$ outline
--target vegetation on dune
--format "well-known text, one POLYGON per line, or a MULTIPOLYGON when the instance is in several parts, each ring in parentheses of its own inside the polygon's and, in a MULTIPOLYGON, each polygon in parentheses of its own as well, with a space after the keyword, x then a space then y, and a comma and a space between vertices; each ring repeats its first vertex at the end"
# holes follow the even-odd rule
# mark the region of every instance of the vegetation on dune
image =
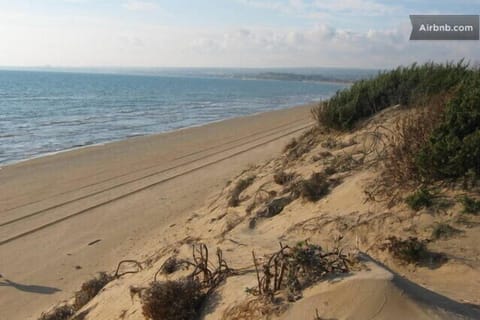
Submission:
POLYGON ((472 175, 477 179, 480 175, 480 71, 477 71, 466 78, 461 82, 453 97, 446 105, 443 122, 434 130, 426 146, 422 149, 417 158, 417 165, 420 169, 422 176, 436 179, 455 178, 461 177, 467 174, 472 175))
POLYGON ((249 176, 249 177, 242 179, 239 180, 234 187, 231 192, 230 199, 229 197, 228 205, 232 207, 237 207, 240 203, 240 196, 242 192, 246 189, 254 182, 255 178, 254 176, 249 176))
POLYGON ((462 213, 469 214, 478 214, 480 211, 480 200, 476 200, 467 196, 463 196, 465 197, 462 197, 461 202, 463 204, 463 208, 462 213))
POLYGON ((437 223, 434 227, 432 231, 432 236, 431 234, 432 239, 436 240, 441 239, 447 239, 461 232, 461 231, 453 227, 446 223, 437 223))
POLYGON ((338 92, 331 98, 313 109, 313 115, 318 122, 328 127, 343 130, 353 128, 356 122, 372 115, 390 106, 399 104, 404 105, 409 105, 421 99, 427 98, 438 93, 447 91, 460 83, 471 72, 463 60, 456 64, 451 63, 443 64, 429 63, 422 65, 414 64, 408 67, 399 67, 394 70, 380 73, 377 77, 367 80, 362 80, 355 83, 349 88, 338 92))
POLYGON ((423 184, 437 180, 465 178, 470 182, 478 180, 480 176, 480 69, 470 68, 463 60, 457 63, 436 64, 432 63, 421 65, 414 64, 408 67, 400 67, 394 70, 381 73, 373 79, 359 81, 348 89, 338 92, 330 99, 322 103, 312 111, 319 125, 342 130, 349 130, 360 120, 365 119, 386 108, 398 104, 413 108, 412 112, 401 120, 393 130, 393 136, 389 142, 389 152, 387 156, 390 170, 390 178, 400 186, 412 181, 423 184))
POLYGON ((112 281, 115 277, 104 272, 100 272, 98 276, 94 278, 83 283, 80 290, 75 293, 75 298, 73 304, 69 304, 58 306, 49 312, 40 314, 39 320, 73 320, 81 318, 80 314, 74 317, 75 313, 83 307, 101 291, 108 283, 112 281))
POLYGON ((73 307, 68 305, 64 305, 56 308, 49 313, 44 313, 40 316, 39 320, 67 320, 71 318, 75 313, 75 311, 73 307))
POLYGON ((82 284, 81 289, 76 292, 75 296, 74 309, 78 310, 88 303, 92 299, 98 294, 103 287, 111 281, 112 281, 114 277, 104 272, 100 272, 98 276, 82 284))
POLYGON ((418 239, 414 237, 410 237, 406 239, 400 239, 394 236, 387 238, 388 242, 381 248, 386 250, 394 257, 398 259, 407 263, 417 263, 429 256, 429 253, 426 246, 426 241, 418 239))
POLYGON ((283 170, 279 170, 275 172, 273 178, 274 178, 274 182, 279 185, 285 185, 289 183, 294 180, 295 176, 295 174, 293 173, 288 173, 283 170))
POLYGON ((421 188, 406 198, 406 202, 410 208, 416 211, 421 210, 419 209, 430 207, 433 203, 433 196, 428 190, 424 188, 421 188))
POLYGON ((204 303, 215 289, 228 277, 232 275, 237 274, 236 270, 230 268, 223 257, 223 253, 221 249, 217 247, 216 256, 216 260, 212 259, 207 246, 201 243, 193 245, 192 261, 185 259, 177 259, 175 255, 167 259, 154 276, 154 281, 146 288, 133 288, 133 294, 139 294, 142 301, 142 306, 143 314, 147 319, 156 320, 189 320, 198 319, 199 315, 204 303), (157 281, 157 276, 162 273, 165 274, 172 274, 181 268, 186 270, 193 267, 193 271, 187 276, 175 280, 157 281))
POLYGON ((148 319, 179 320, 189 320, 197 318, 205 296, 199 281, 195 279, 188 278, 179 280, 162 282, 153 282, 143 297, 143 314, 148 319))

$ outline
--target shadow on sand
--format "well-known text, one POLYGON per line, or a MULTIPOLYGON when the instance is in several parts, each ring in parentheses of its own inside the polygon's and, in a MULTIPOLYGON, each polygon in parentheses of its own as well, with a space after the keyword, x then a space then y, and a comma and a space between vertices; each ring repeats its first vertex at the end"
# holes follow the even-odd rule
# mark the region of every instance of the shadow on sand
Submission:
POLYGON ((57 288, 44 286, 36 285, 27 285, 14 282, 7 279, 3 279, 0 283, 0 287, 11 287, 16 289, 20 291, 38 294, 50 295, 55 293, 61 291, 61 290, 57 288))

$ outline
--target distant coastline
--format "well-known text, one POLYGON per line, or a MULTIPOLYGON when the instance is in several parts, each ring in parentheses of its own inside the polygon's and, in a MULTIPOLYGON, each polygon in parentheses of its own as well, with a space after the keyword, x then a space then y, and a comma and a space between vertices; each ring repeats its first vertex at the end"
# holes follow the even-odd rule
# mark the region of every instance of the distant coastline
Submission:
POLYGON ((231 70, 218 70, 200 73, 196 70, 184 69, 185 77, 181 74, 163 75, 100 74, 23 70, 0 71, 0 142, 2 146, 0 153, 0 166, 23 160, 76 148, 121 140, 136 136, 142 136, 202 125, 226 119, 273 110, 283 109, 325 99, 347 85, 342 83, 326 83, 303 81, 274 81, 274 79, 255 79, 244 81, 238 77, 231 77, 231 70))
POLYGON ((274 68, 138 68, 92 67, 51 67, 47 66, 39 67, 12 67, 0 66, 0 71, 14 71, 37 72, 60 73, 85 74, 99 74, 112 75, 166 77, 209 78, 249 80, 268 80, 291 81, 332 83, 349 84, 362 79, 370 78, 376 75, 380 70, 374 69, 340 68, 274 68))

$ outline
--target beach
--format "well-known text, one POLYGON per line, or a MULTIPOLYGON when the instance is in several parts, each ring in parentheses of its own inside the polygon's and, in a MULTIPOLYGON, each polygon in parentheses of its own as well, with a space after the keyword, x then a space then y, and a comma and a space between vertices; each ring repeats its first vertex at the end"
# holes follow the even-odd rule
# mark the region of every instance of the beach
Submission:
POLYGON ((136 259, 143 255, 146 244, 156 243, 161 248, 159 231, 184 220, 205 203, 206 199, 246 168, 279 155, 284 145, 291 139, 311 127, 310 105, 237 118, 162 134, 140 137, 58 153, 2 167, 0 171, 0 264, 0 297, 0 319, 36 319, 40 313, 55 303, 69 298, 82 282, 101 271, 111 272, 121 259, 136 259))

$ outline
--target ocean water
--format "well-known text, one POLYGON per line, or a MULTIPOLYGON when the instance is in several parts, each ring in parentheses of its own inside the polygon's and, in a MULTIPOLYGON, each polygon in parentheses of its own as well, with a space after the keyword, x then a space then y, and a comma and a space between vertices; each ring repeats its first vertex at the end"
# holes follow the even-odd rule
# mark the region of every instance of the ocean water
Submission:
POLYGON ((199 74, 180 75, 164 74, 142 75, 29 71, 0 71, 0 166, 26 159, 73 148, 123 139, 130 137, 169 131, 202 124, 243 115, 284 108, 327 98, 347 85, 339 83, 263 80, 243 80, 239 78, 203 76, 199 74))

